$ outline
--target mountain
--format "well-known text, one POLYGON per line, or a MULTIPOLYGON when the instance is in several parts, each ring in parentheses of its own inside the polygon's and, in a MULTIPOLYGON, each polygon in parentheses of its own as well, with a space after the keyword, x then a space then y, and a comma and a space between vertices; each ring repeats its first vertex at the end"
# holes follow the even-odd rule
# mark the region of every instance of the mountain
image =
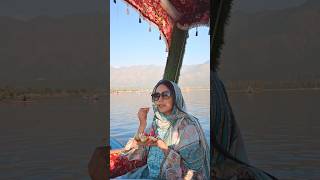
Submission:
POLYGON ((320 50, 319 46, 320 42, 320 25, 319 21, 320 17, 320 1, 316 0, 309 0, 300 6, 281 10, 269 10, 251 14, 235 11, 231 14, 231 18, 226 33, 226 37, 221 59, 220 73, 222 78, 228 80, 283 80, 320 78, 320 73, 319 69, 320 65, 320 50))
MULTIPOLYGON (((39 16, 26 20, 17 19, 9 16, 0 16, 0 86, 37 87, 68 88, 106 88, 109 76, 107 71, 108 65, 106 52, 109 48, 108 43, 108 32, 105 25, 105 16, 97 13, 84 13, 82 14, 72 14, 61 17, 45 16, 39 16)), ((226 31, 226 42, 222 53, 220 71, 220 76, 226 80, 300 80, 305 79, 320 78, 320 50, 319 46, 320 42, 320 0, 309 0, 300 5, 282 9, 272 9, 249 13, 237 10, 236 4, 226 31)), ((154 66, 142 67, 111 68, 111 85, 115 87, 123 87, 127 85, 131 87, 138 86, 151 87, 162 77, 163 67, 154 66)), ((203 65, 183 66, 180 81, 182 86, 207 86, 209 75, 207 70, 208 62, 203 65)))
MULTIPOLYGON (((55 17, 64 15, 69 14, 84 13, 103 12, 105 11, 106 3, 110 3, 110 7, 114 6, 114 1, 103 1, 81 0, 67 0, 69 1, 61 0, 28 0, 30 1, 22 0, 5 0, 0 2, 0 16, 11 16, 20 18, 24 19, 41 15, 53 16, 55 17)), ((297 6, 305 2, 307 0, 243 0, 239 1, 234 1, 234 10, 240 10, 244 12, 257 12, 270 9, 283 9, 291 7, 297 6)), ((122 3, 121 1, 116 3, 122 3)))
MULTIPOLYGON (((118 68, 111 67, 110 76, 110 85, 111 89, 126 89, 130 88, 132 89, 151 88, 162 78, 164 70, 164 66, 148 65, 143 65, 139 66, 122 67, 118 68)), ((210 66, 207 62, 203 64, 193 65, 187 65, 182 67, 180 76, 179 83, 181 87, 200 88, 209 88, 210 66)))
POLYGON ((27 0, 29 1, 21 0, 2 0, 0 3, 0 16, 9 16, 16 17, 20 19, 29 19, 33 17, 42 16, 61 17, 70 14, 93 13, 99 12, 103 13, 108 2, 106 1, 79 0, 53 0, 55 1, 49 0, 27 0))
POLYGON ((110 72, 110 88, 113 89, 117 89, 132 88, 136 89, 145 88, 149 88, 155 85, 162 77, 163 71, 164 71, 164 67, 160 66, 148 65, 144 66, 143 65, 139 66, 134 66, 117 68, 111 67, 110 72))
POLYGON ((106 50, 109 49, 106 42, 108 41, 104 21, 105 18, 100 14, 78 14, 59 17, 39 16, 25 21, 16 19, 11 17, 1 16, 0 19, 0 52, 0 86, 9 85, 7 86, 36 87, 87 88, 105 88, 107 83, 107 63, 106 50))
POLYGON ((239 1, 234 1, 234 8, 236 11, 249 12, 249 13, 253 12, 257 12, 274 9, 284 9, 301 5, 301 4, 305 3, 306 0, 243 0, 239 1))

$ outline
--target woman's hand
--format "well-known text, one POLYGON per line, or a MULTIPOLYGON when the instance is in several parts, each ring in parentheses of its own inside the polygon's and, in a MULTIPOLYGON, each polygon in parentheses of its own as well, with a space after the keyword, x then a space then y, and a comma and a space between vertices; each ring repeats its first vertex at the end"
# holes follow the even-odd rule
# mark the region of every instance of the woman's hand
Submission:
POLYGON ((156 141, 148 140, 146 143, 147 146, 156 146, 160 148, 164 153, 166 155, 168 154, 169 150, 168 146, 166 144, 163 140, 159 139, 156 141))
POLYGON ((140 123, 138 132, 141 133, 143 133, 145 128, 147 124, 147 115, 149 111, 149 108, 140 108, 138 112, 138 118, 140 123))
POLYGON ((158 139, 157 142, 157 146, 163 151, 165 155, 167 155, 169 151, 169 149, 165 142, 162 140, 158 139))
POLYGON ((138 143, 134 138, 131 145, 131 148, 133 148, 137 149, 138 147, 138 143))

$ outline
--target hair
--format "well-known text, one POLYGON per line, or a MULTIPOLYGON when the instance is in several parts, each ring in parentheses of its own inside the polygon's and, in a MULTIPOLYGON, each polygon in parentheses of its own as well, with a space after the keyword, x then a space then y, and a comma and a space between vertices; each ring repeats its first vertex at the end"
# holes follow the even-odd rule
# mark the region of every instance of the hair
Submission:
POLYGON ((175 92, 174 87, 170 81, 168 80, 162 79, 164 80, 160 80, 155 86, 153 90, 153 93, 155 93, 157 88, 161 85, 165 85, 169 90, 171 95, 173 98, 173 105, 175 105, 176 101, 176 96, 175 92))

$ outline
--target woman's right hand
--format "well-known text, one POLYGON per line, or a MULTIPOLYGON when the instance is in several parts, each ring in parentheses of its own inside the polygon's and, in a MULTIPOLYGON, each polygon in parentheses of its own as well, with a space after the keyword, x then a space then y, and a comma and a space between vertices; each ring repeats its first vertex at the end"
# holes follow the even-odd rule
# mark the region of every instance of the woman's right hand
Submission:
POLYGON ((140 126, 144 126, 145 127, 147 123, 147 115, 149 111, 149 107, 145 108, 140 108, 138 112, 138 117, 140 124, 140 126))
POLYGON ((138 147, 138 143, 134 138, 131 146, 131 148, 133 148, 137 149, 138 147))

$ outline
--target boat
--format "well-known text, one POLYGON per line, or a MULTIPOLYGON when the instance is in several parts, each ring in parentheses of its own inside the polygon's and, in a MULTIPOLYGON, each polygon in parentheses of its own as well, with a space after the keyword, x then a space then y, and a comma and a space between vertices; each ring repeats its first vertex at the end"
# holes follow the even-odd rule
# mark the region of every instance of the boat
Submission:
POLYGON ((252 94, 256 91, 249 85, 246 92, 249 94, 252 94))
POLYGON ((110 140, 110 150, 119 149, 124 148, 124 147, 120 142, 115 139, 116 138, 111 137, 110 140))
MULTIPOLYGON (((124 0, 125 4, 126 3, 138 12, 142 18, 146 19, 150 24, 157 26, 160 32, 160 40, 162 36, 166 44, 166 49, 168 53, 165 69, 164 70, 163 79, 169 80, 174 82, 178 84, 181 69, 186 45, 187 38, 189 37, 188 31, 192 28, 196 28, 196 36, 198 36, 198 32, 197 27, 202 26, 209 26, 210 8, 210 0, 200 0, 188 1, 188 3, 180 4, 179 3, 179 7, 176 7, 168 1, 164 4, 160 3, 163 1, 153 0, 153 3, 144 3, 143 1, 135 0, 124 0), (176 8, 179 8, 183 13, 175 14, 177 13, 176 8), (150 11, 145 11, 145 6, 149 6, 150 11), (190 10, 189 6, 193 6, 196 7, 190 10), (157 13, 150 13, 151 11, 157 13)), ((113 137, 111 137, 109 147, 110 149, 114 149, 123 148, 123 145, 113 137)), ((99 155, 95 152, 91 158, 91 160, 99 159, 99 155)), ((90 173, 92 179, 95 172, 90 173)), ((101 174, 98 169, 96 173, 101 174)), ((141 23, 141 19, 139 17, 139 23, 141 23)), ((116 3, 116 0, 113 2, 116 3)))

